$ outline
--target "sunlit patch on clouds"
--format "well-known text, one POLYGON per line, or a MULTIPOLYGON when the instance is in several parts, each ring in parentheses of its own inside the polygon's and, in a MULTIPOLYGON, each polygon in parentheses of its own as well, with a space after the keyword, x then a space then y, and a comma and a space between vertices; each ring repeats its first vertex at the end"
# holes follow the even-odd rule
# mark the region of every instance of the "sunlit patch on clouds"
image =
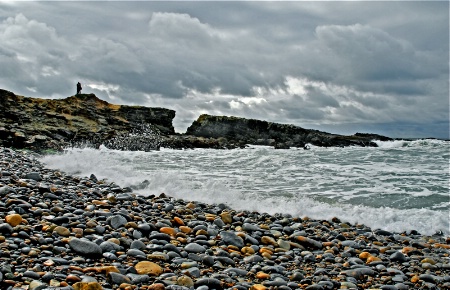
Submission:
POLYGON ((55 75, 59 75, 60 73, 59 71, 54 68, 50 66, 44 66, 41 71, 41 75, 45 77, 49 77, 55 75))
POLYGON ((120 85, 101 83, 87 83, 86 86, 93 89, 98 91, 105 92, 108 96, 109 98, 113 100, 116 99, 115 93, 120 89, 120 85))

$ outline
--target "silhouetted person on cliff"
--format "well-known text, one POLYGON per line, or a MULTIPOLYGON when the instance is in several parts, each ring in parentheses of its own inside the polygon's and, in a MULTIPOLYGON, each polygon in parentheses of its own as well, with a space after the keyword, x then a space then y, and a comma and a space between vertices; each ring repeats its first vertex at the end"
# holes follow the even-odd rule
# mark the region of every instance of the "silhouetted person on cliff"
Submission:
POLYGON ((77 85, 77 94, 80 94, 82 89, 80 82, 78 82, 77 85))

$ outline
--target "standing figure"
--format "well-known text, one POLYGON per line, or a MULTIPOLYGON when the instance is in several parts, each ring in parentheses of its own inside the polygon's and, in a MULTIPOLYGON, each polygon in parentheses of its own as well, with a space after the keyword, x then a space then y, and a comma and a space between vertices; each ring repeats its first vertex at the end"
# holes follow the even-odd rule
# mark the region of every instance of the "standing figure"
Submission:
POLYGON ((77 94, 80 94, 82 89, 80 82, 78 82, 77 85, 77 94))

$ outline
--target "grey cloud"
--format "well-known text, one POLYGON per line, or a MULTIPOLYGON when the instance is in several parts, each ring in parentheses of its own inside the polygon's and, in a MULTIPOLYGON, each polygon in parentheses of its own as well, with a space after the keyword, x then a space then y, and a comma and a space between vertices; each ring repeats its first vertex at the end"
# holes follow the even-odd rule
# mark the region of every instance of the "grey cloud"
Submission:
POLYGON ((330 52, 330 56, 340 60, 340 65, 350 73, 352 77, 365 81, 369 80, 380 81, 386 81, 402 79, 422 78, 431 77, 436 74, 436 70, 430 67, 436 63, 431 63, 425 56, 416 51, 408 42, 399 40, 394 38, 384 31, 367 26, 356 24, 357 25, 345 26, 334 25, 330 26, 319 26, 316 31, 319 42, 326 49, 330 52))
POLYGON ((85 92, 93 92, 111 102, 168 107, 177 110, 176 125, 182 127, 202 113, 234 115, 296 124, 369 123, 385 121, 406 122, 418 117, 423 122, 434 122, 448 118, 448 12, 449 3, 392 2, 124 2, 28 2, 24 4, 17 2, 10 4, 0 3, 0 60, 2 64, 0 83, 17 93, 32 96, 63 97, 73 94, 75 81, 82 80, 85 92), (286 81, 289 77, 327 84, 327 88, 306 87, 306 96, 289 95, 286 81), (255 97, 264 98, 265 102, 255 103, 247 102, 255 97))

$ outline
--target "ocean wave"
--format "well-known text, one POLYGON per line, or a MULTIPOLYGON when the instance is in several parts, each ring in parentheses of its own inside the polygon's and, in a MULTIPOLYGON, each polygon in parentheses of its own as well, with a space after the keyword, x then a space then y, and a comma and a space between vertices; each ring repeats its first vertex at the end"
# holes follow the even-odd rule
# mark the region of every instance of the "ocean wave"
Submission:
POLYGON ((289 213, 294 216, 307 216, 317 219, 328 219, 335 216, 353 223, 363 223, 373 228, 381 228, 398 232, 415 229, 424 234, 432 234, 439 230, 449 234, 448 205, 448 160, 436 157, 448 150, 447 143, 437 140, 426 141, 426 145, 420 140, 410 142, 402 150, 403 154, 393 151, 374 148, 313 148, 309 150, 277 150, 260 146, 247 149, 223 150, 198 149, 194 150, 178 150, 164 149, 152 152, 125 151, 111 150, 103 147, 98 150, 87 148, 82 149, 76 148, 68 149, 64 154, 43 156, 41 160, 47 167, 82 176, 93 174, 99 179, 106 179, 124 187, 132 187, 137 194, 147 195, 164 193, 175 198, 212 203, 224 203, 236 209, 272 213, 289 213), (437 144, 433 151, 417 149, 427 145, 437 144))

